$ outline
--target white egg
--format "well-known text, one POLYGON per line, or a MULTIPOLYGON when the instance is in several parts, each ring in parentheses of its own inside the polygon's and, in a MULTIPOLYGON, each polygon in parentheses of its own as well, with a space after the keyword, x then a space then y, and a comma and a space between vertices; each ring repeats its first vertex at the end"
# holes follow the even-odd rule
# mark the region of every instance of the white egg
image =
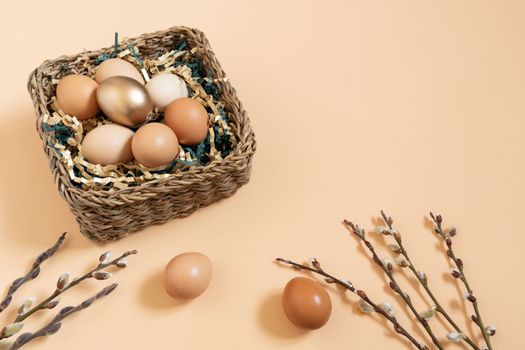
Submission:
POLYGON ((146 88, 155 106, 159 111, 163 112, 167 106, 169 104, 175 100, 182 97, 188 97, 188 91, 185 81, 176 75, 169 73, 154 75, 151 80, 146 84, 146 88))

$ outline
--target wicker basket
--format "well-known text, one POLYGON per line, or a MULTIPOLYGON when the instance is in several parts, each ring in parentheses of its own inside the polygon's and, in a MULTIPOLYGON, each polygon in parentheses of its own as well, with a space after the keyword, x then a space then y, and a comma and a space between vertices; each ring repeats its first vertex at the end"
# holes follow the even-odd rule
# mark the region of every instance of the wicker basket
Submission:
MULTIPOLYGON (((188 216, 196 210, 220 199, 234 194, 238 188, 249 181, 252 159, 257 145, 247 115, 228 80, 222 82, 220 100, 224 104, 232 133, 236 140, 236 145, 230 154, 223 159, 213 161, 207 165, 177 172, 167 178, 148 181, 138 186, 115 191, 83 189, 72 182, 64 165, 59 159, 59 155, 52 145, 56 143, 54 133, 46 131, 41 120, 51 114, 50 104, 55 92, 55 86, 51 80, 61 78, 64 74, 64 65, 83 71, 77 58, 81 55, 73 55, 45 61, 29 75, 28 89, 33 101, 37 119, 36 125, 55 181, 60 193, 68 203, 80 226, 80 231, 91 239, 101 241, 115 240, 154 224, 162 224, 174 218, 188 216)), ((190 48, 198 47, 203 48, 199 57, 215 78, 224 78, 225 74, 210 47, 205 35, 197 29, 182 27, 174 27, 167 30, 144 35, 125 41, 137 47, 143 57, 156 58, 185 40, 190 48)), ((96 58, 112 49, 108 48, 81 53, 89 57, 88 64, 96 66, 96 58)))

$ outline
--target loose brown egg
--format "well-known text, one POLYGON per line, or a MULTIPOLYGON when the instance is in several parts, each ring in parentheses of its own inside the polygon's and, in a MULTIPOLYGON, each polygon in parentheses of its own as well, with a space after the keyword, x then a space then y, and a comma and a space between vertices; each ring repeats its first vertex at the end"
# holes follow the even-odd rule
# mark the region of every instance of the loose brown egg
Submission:
POLYGON ((206 138, 208 131, 208 114, 205 108, 196 100, 189 98, 178 98, 167 106, 165 113, 165 123, 176 133, 180 143, 186 145, 194 145, 199 143, 206 138))
POLYGON ((137 126, 145 122, 147 117, 153 108, 153 103, 144 86, 132 78, 124 76, 115 76, 106 79, 101 83, 97 90, 97 99, 100 107, 106 116, 113 121, 122 125, 132 127, 137 126))
POLYGON ((289 281, 285 287, 282 296, 282 303, 285 314, 292 323, 298 327, 309 329, 317 329, 323 326, 328 320, 331 314, 332 306, 330 297, 322 285, 318 282, 312 279, 304 277, 296 277, 289 281))
POLYGON ((100 85, 105 79, 116 76, 126 76, 132 78, 138 82, 144 85, 144 80, 140 72, 129 62, 119 58, 114 58, 103 61, 96 69, 95 74, 95 79, 100 85))
POLYGON ((186 300, 195 298, 201 295, 207 288, 211 280, 212 274, 212 267, 209 258, 200 253, 194 252, 190 252, 175 256, 167 265, 164 272, 164 283, 167 293, 174 298, 186 300))
POLYGON ((130 129, 116 124, 108 124, 99 126, 89 132, 84 138, 82 142, 82 151, 85 159, 94 164, 109 165, 120 163, 127 163, 133 159, 131 148, 133 133, 130 129))
POLYGON ((176 135, 170 128, 163 124, 159 123, 148 123, 139 128, 133 137, 132 144, 132 152, 135 158, 138 162, 146 167, 155 168, 167 165, 173 161, 179 155, 179 143, 176 135))
POLYGON ((85 120, 95 116, 100 112, 96 97, 96 92, 98 85, 96 81, 86 76, 78 74, 73 74, 64 77, 58 83, 56 91, 56 95, 58 103, 64 112, 81 120, 85 120))

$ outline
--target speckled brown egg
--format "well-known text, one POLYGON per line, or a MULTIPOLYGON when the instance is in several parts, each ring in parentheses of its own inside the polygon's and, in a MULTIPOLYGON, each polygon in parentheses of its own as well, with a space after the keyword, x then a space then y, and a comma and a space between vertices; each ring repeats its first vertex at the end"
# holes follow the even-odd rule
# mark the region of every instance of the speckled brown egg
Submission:
POLYGON ((58 83, 56 91, 56 95, 58 103, 64 112, 81 120, 85 120, 95 116, 99 113, 100 110, 97 102, 96 93, 98 86, 96 81, 86 76, 78 74, 73 74, 63 77, 58 83))
POLYGON ((325 325, 331 315, 332 305, 330 297, 323 286, 318 282, 310 278, 302 277, 296 277, 289 281, 285 287, 282 296, 282 303, 284 311, 288 319, 295 325, 300 328, 313 329, 317 329, 325 325))
POLYGON ((211 280, 212 274, 212 268, 211 263, 208 257, 200 253, 194 252, 188 252, 176 256, 170 260, 165 269, 164 274, 164 285, 168 294, 174 298, 184 300, 193 299, 201 295, 207 288, 211 280))
POLYGON ((201 103, 191 98, 178 98, 167 106, 165 113, 165 122, 176 134, 181 144, 186 145, 194 145, 199 143, 207 137, 208 131, 208 113, 201 103))
POLYGON ((132 144, 132 152, 136 160, 141 164, 149 168, 156 168, 170 164, 179 155, 179 145, 177 137, 175 134, 170 128, 163 124, 154 122, 146 124, 139 128, 133 137, 132 144))

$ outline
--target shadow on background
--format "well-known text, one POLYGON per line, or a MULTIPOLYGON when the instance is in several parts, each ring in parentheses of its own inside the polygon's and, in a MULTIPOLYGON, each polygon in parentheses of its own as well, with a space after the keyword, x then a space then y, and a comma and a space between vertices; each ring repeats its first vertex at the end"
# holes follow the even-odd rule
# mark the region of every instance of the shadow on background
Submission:
MULTIPOLYGON (((2 167, 0 174, 0 197, 3 223, 6 227, 0 234, 2 238, 21 245, 29 245, 37 247, 48 247, 53 243, 61 232, 68 231, 70 237, 79 235, 79 230, 75 220, 66 203, 60 195, 54 183, 48 165, 48 161, 42 149, 42 144, 35 127, 35 114, 30 103, 23 107, 21 112, 15 112, 20 116, 15 119, 11 118, 6 121, 0 122, 0 160, 2 167)), ((87 239, 69 239, 68 245, 73 247, 86 246, 93 244, 87 239)))
POLYGON ((177 300, 169 296, 164 287, 163 276, 163 269, 159 269, 158 271, 147 277, 142 286, 140 293, 141 303, 152 309, 167 313, 172 313, 174 308, 180 307, 191 303, 191 300, 185 301, 177 300))
POLYGON ((306 334, 308 331, 295 326, 287 319, 282 307, 281 292, 277 291, 265 297, 259 308, 258 319, 260 326, 271 335, 281 338, 295 338, 306 334))

